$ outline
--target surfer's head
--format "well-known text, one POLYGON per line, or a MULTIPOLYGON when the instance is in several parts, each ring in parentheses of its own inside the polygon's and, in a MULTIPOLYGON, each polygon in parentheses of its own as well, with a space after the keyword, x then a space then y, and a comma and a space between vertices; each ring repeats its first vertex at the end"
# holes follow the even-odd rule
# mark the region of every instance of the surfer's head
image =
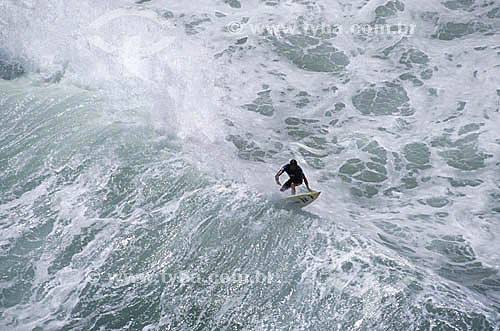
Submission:
POLYGON ((297 161, 295 159, 291 159, 289 163, 291 168, 294 169, 297 165, 297 161))

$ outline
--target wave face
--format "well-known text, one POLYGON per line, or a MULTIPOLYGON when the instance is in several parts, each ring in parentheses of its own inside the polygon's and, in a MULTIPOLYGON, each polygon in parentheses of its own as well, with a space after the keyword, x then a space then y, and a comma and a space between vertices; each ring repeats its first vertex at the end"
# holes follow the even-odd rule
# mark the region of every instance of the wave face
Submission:
POLYGON ((321 0, 121 1, 3 0, 0 11, 0 329, 19 330, 493 330, 500 328, 500 168, 499 3, 476 0, 368 1, 321 0), (282 206, 273 175, 290 157, 298 160, 314 189, 323 191, 317 202, 300 211, 282 206))

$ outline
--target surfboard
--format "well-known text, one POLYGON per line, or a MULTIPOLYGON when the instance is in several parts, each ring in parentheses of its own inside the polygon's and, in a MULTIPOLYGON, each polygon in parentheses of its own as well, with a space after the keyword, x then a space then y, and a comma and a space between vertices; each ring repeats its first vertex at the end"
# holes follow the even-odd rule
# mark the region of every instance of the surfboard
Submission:
POLYGON ((296 206, 300 208, 302 208, 308 205, 314 201, 318 198, 321 192, 309 192, 307 193, 303 193, 290 196, 284 199, 287 202, 291 203, 296 206))

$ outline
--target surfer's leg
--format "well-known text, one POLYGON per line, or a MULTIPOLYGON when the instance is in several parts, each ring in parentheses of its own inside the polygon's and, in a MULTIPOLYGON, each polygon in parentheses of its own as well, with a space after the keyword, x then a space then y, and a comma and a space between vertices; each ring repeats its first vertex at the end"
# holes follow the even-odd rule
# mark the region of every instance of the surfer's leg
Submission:
POLYGON ((280 191, 283 192, 289 189, 290 187, 292 182, 290 178, 289 180, 284 183, 281 188, 280 191))
POLYGON ((296 178, 292 180, 291 181, 292 195, 295 195, 296 193, 295 187, 298 186, 302 184, 302 179, 300 178, 296 178))

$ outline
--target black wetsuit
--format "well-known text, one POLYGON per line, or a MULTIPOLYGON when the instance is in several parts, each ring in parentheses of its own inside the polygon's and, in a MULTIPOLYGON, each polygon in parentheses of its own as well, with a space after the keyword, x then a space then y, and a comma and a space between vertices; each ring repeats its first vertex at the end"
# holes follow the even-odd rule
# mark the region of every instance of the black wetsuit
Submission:
POLYGON ((280 169, 285 172, 290 176, 288 177, 290 177, 288 181, 284 183, 280 190, 284 191, 290 188, 292 181, 297 186, 301 185, 303 181, 303 178, 304 174, 301 168, 297 165, 294 170, 292 170, 290 164, 286 164, 280 169))

